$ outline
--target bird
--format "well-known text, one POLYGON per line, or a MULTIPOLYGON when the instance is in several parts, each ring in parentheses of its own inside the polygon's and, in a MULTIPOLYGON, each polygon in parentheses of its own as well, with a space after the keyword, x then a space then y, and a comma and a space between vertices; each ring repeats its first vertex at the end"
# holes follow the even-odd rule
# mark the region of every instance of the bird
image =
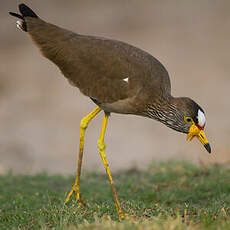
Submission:
POLYGON ((89 123, 99 112, 104 111, 103 123, 97 145, 99 153, 101 157, 110 183, 119 220, 124 219, 125 215, 122 210, 114 184, 106 155, 104 139, 108 119, 111 113, 138 115, 139 116, 146 117, 159 121, 173 130, 187 134, 187 140, 191 140, 195 137, 199 140, 209 153, 211 153, 211 147, 205 135, 204 130, 206 123, 206 116, 204 110, 193 100, 187 97, 175 97, 171 95, 171 85, 169 75, 165 67, 155 58, 147 52, 129 44, 121 41, 101 37, 79 34, 47 22, 42 19, 29 7, 22 3, 18 5, 20 14, 9 11, 10 15, 18 18, 17 27, 23 31, 28 33, 35 44, 40 50, 43 55, 57 66, 71 85, 78 88, 82 94, 90 98, 97 106, 93 111, 82 119, 80 123, 80 140, 76 178, 72 188, 64 203, 69 203, 71 197, 75 196, 76 201, 81 205, 85 205, 80 192, 80 179, 83 155, 84 143, 84 135, 89 123))

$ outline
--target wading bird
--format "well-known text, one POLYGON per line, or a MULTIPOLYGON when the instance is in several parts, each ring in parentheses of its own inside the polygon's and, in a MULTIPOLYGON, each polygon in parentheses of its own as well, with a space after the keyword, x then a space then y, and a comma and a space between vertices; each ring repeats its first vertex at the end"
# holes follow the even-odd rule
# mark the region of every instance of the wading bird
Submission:
POLYGON ((20 14, 10 12, 11 15, 20 19, 17 22, 17 27, 26 32, 28 32, 31 38, 41 51, 43 55, 57 65, 63 74, 73 86, 77 87, 82 93, 90 98, 98 107, 80 121, 80 142, 77 173, 75 182, 71 191, 67 197, 66 204, 73 194, 78 202, 84 204, 80 194, 80 178, 83 153, 85 131, 90 121, 102 110, 104 111, 104 117, 100 136, 98 142, 98 150, 101 156, 108 178, 110 182, 118 215, 121 220, 125 217, 121 209, 114 184, 106 157, 104 139, 107 122, 110 113, 131 114, 152 118, 179 132, 188 134, 186 139, 191 140, 196 136, 210 154, 211 149, 203 130, 205 126, 206 120, 204 110, 195 102, 191 99, 186 97, 172 97, 171 92, 170 78, 167 71, 163 65, 155 58, 145 51, 123 42, 100 37, 81 35, 59 27, 44 21, 39 17, 28 7, 24 4, 20 4, 19 7, 20 14))

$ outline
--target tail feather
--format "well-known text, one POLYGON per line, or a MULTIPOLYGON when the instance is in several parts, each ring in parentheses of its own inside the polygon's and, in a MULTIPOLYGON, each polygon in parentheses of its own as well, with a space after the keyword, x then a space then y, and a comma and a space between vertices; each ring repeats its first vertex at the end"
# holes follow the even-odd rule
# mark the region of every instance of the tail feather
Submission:
POLYGON ((19 6, 19 10, 21 14, 22 15, 13 12, 9 12, 10 15, 16 17, 20 19, 20 20, 17 21, 17 27, 22 30, 26 32, 27 32, 27 27, 25 19, 27 17, 39 18, 38 17, 29 7, 24 4, 20 4, 19 6))
POLYGON ((13 12, 9 12, 9 14, 13 16, 23 20, 24 19, 23 16, 13 12))
POLYGON ((23 17, 31 17, 38 18, 38 17, 29 7, 24 4, 20 4, 19 6, 19 10, 23 17))

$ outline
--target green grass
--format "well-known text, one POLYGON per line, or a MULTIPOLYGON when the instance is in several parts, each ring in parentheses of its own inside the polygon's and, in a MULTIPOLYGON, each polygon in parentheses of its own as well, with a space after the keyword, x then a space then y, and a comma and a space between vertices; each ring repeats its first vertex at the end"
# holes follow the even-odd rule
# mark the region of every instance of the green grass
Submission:
POLYGON ((183 162, 180 163, 172 162, 166 163, 156 163, 151 165, 148 169, 141 171, 136 170, 122 171, 114 175, 114 178, 123 211, 128 214, 132 219, 119 222, 116 215, 116 211, 109 184, 105 175, 97 173, 89 173, 83 172, 81 185, 81 189, 83 197, 87 202, 87 207, 79 207, 73 199, 68 205, 63 205, 67 193, 70 189, 75 177, 50 176, 44 173, 34 176, 27 176, 23 175, 17 176, 10 174, 0 177, 0 229, 83 229, 112 230, 116 229, 123 230, 140 230, 144 229, 151 230, 166 229, 164 230, 185 229, 195 230, 200 229, 230 229, 230 169, 226 166, 199 167, 183 162))

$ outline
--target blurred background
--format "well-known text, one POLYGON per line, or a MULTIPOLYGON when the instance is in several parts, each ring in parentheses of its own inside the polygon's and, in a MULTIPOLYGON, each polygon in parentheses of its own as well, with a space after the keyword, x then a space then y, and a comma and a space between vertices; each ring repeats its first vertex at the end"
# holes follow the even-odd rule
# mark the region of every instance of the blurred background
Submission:
MULTIPOLYGON (((186 136, 170 129, 158 122, 145 118, 128 115, 112 114, 109 121, 106 137, 107 152, 112 172, 120 169, 136 167, 145 167, 153 160, 183 159, 204 164, 225 163, 230 160, 230 121, 229 117, 230 107, 230 48, 229 44, 230 36, 230 1, 226 0, 219 1, 213 0, 194 1, 128 0, 70 0, 66 1, 56 0, 24 0, 42 19, 80 33, 101 36, 121 40, 143 49, 147 51, 162 62, 169 72, 172 85, 172 95, 177 96, 187 96, 193 98, 206 111, 207 123, 205 132, 212 147, 212 155, 208 154, 202 145, 196 139, 190 143, 186 142, 186 136)), ((72 87, 62 75, 56 66, 42 56, 26 34, 16 28, 16 19, 8 15, 8 11, 18 11, 17 5, 23 1, 11 0, 2 0, 0 4, 0 108, 0 173, 6 173, 11 169, 16 173, 35 173, 43 170, 53 173, 73 174, 76 169, 79 139, 79 125, 81 119, 96 107, 91 100, 81 94, 77 88, 72 87)), ((103 165, 97 150, 97 140, 99 136, 103 113, 101 113, 90 124, 86 134, 85 150, 83 168, 94 170, 103 170, 103 165)))

